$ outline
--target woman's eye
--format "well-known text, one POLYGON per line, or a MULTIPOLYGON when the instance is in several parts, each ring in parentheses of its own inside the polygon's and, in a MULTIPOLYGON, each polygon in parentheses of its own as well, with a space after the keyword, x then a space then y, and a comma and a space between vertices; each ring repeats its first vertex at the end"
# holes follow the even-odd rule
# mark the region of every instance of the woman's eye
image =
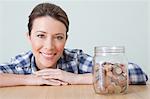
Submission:
POLYGON ((42 38, 44 38, 44 35, 43 34, 39 34, 38 36, 37 34, 37 37, 42 38))
POLYGON ((58 36, 56 37, 58 40, 62 40, 64 38, 62 36, 58 36))

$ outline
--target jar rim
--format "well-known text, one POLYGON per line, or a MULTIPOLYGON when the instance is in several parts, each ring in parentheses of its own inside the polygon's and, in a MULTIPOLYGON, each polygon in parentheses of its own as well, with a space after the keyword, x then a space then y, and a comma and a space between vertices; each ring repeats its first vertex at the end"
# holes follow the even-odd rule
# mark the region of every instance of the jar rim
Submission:
POLYGON ((95 46, 94 49, 96 53, 102 53, 100 52, 111 53, 124 53, 125 51, 125 47, 123 46, 95 46))

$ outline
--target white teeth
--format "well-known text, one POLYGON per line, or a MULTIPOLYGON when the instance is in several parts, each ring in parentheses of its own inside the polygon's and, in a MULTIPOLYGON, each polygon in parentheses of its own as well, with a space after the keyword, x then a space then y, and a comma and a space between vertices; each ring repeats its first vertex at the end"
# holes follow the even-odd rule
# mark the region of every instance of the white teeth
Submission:
POLYGON ((48 57, 52 57, 56 54, 48 54, 42 53, 43 56, 48 57))

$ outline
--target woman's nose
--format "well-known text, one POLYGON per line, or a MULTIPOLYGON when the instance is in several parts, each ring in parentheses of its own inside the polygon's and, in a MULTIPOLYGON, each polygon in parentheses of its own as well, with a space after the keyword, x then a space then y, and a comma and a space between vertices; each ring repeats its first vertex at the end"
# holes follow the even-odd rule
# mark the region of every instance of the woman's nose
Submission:
POLYGON ((51 50, 54 49, 54 41, 52 39, 49 39, 45 40, 44 46, 47 50, 51 50))

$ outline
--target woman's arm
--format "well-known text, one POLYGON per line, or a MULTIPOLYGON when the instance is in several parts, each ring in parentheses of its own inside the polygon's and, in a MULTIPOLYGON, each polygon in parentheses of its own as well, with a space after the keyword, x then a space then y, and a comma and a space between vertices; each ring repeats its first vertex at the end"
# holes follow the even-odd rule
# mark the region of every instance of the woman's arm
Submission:
POLYGON ((7 74, 3 73, 5 74, 0 74, 0 87, 9 86, 14 86, 21 85, 25 85, 26 79, 29 77, 26 75, 21 75, 11 74, 7 74))
POLYGON ((1 73, 0 76, 0 87, 11 86, 26 85, 44 85, 42 84, 51 85, 66 85, 67 83, 59 81, 60 80, 56 80, 52 79, 46 80, 41 77, 37 77, 36 75, 23 75, 13 74, 9 74, 1 73))

